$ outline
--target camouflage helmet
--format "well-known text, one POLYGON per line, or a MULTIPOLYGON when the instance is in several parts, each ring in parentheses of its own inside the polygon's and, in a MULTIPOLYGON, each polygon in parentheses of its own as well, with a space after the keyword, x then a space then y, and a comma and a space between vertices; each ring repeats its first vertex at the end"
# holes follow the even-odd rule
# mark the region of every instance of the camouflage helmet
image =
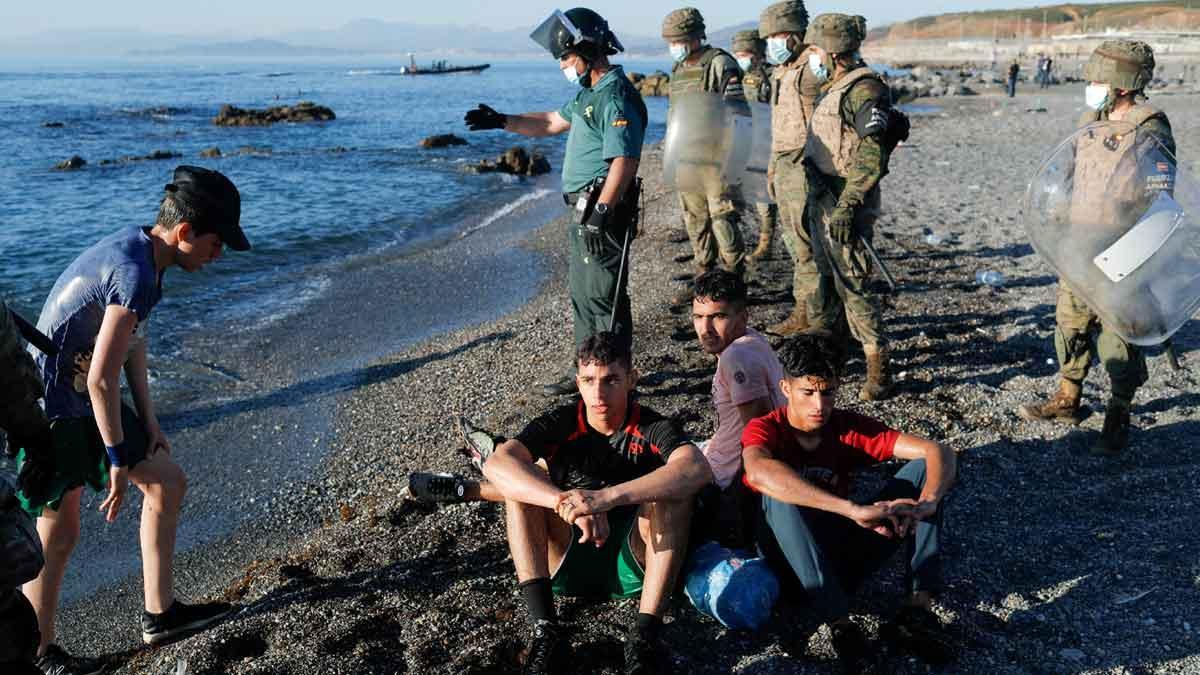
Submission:
POLYGON ((760 16, 758 35, 764 39, 774 34, 786 32, 793 33, 803 36, 808 26, 808 13, 802 0, 789 0, 782 2, 777 2, 764 9, 760 16))
POLYGON ((748 52, 760 55, 764 52, 765 48, 764 41, 760 38, 757 30, 743 30, 736 32, 732 37, 731 46, 732 52, 748 52))
POLYGON ((1145 88, 1153 78, 1156 63, 1152 48, 1144 42, 1124 40, 1113 40, 1102 43, 1092 54, 1084 69, 1083 75, 1085 80, 1107 84, 1112 88, 1134 91, 1139 91, 1145 88))
POLYGON ((670 12, 664 19, 662 27, 662 36, 665 40, 696 39, 705 37, 705 23, 699 10, 693 7, 686 7, 670 12))
POLYGON ((863 16, 828 13, 815 17, 806 34, 805 41, 822 49, 831 54, 841 54, 851 52, 859 48, 866 36, 866 20, 863 16))

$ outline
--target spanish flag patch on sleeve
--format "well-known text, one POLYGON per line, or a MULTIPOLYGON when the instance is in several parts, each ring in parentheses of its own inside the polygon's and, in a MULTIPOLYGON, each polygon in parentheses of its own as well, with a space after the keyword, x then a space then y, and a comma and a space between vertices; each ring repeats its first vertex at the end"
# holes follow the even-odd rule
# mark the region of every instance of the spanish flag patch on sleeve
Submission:
POLYGON ((628 126, 628 122, 625 118, 621 117, 616 117, 613 121, 611 125, 613 127, 624 127, 628 126))

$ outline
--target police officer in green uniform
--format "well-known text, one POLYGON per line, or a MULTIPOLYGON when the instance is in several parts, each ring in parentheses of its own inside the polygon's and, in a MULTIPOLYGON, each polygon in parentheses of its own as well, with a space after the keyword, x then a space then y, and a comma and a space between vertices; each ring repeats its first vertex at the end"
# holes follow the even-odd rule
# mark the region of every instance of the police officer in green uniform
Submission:
MULTIPOLYGON (((1136 391, 1148 378, 1144 354, 1140 347, 1128 343, 1103 324, 1092 310, 1061 281, 1057 293, 1055 347, 1060 367, 1059 389, 1042 403, 1021 405, 1017 412, 1023 419, 1052 421, 1075 425, 1081 421, 1081 391, 1093 358, 1098 356, 1110 377, 1112 388, 1101 435, 1091 453, 1102 456, 1118 455, 1128 443, 1131 405, 1136 391)), ((1139 132, 1152 134, 1174 155, 1175 143, 1169 121, 1164 113, 1144 103, 1144 89, 1154 77, 1155 60, 1152 48, 1144 42, 1122 40, 1104 42, 1092 54, 1084 70, 1084 80, 1089 82, 1085 91, 1085 102, 1088 107, 1079 123, 1080 128, 1098 122, 1121 123, 1119 129, 1138 128, 1139 132)), ((1088 162, 1096 169, 1087 175, 1109 175, 1125 155, 1104 145, 1109 140, 1105 134, 1097 134, 1098 143, 1077 142, 1072 211, 1087 210, 1089 214, 1078 214, 1086 222, 1104 222, 1113 197, 1105 194, 1107 180, 1092 186, 1079 167, 1088 162)), ((1141 197, 1155 193, 1163 186, 1147 184, 1141 197)))
POLYGON ((771 75, 771 109, 772 129, 771 158, 768 168, 768 189, 778 206, 782 238, 793 264, 793 286, 794 306, 789 316, 782 321, 766 328, 767 332, 782 336, 791 336, 810 328, 809 316, 830 300, 821 294, 822 288, 806 219, 808 179, 803 160, 809 134, 809 124, 822 83, 810 66, 809 55, 815 52, 805 42, 809 16, 802 0, 787 0, 769 5, 760 15, 759 34, 765 41, 766 60, 775 65, 771 75))
MULTIPOLYGON (((6 637, 0 649, 0 666, 8 673, 39 673, 34 662, 40 639, 37 617, 30 603, 15 585, 35 579, 42 564, 40 543, 31 520, 20 507, 6 480, 0 491, 0 548, 3 552, 4 572, 0 574, 10 585, 0 588, 0 632, 6 637)), ((21 345, 21 335, 7 306, 0 300, 0 427, 8 436, 9 455, 14 455, 18 447, 45 458, 51 451, 48 422, 38 401, 43 395, 42 380, 36 365, 21 345)))
MULTIPOLYGON (((562 174, 563 195, 572 215, 567 234, 571 253, 569 264, 569 289, 574 325, 575 347, 591 335, 612 329, 631 345, 633 328, 630 303, 627 291, 629 242, 636 233, 637 173, 648 116, 643 100, 620 66, 610 64, 608 57, 625 50, 602 16, 589 9, 575 8, 564 12, 556 11, 530 35, 557 59, 566 80, 581 87, 576 96, 559 110, 504 115, 483 104, 466 114, 465 120, 471 130, 502 129, 534 138, 569 133, 562 174)), ((542 387, 547 396, 566 394, 575 391, 574 370, 558 381, 542 387)))
MULTIPOLYGON (((819 79, 829 79, 812 115, 804 161, 810 177, 807 214, 821 274, 822 295, 832 287, 844 308, 851 335, 862 344, 867 361, 867 379, 858 396, 868 401, 886 398, 891 386, 880 305, 867 286, 873 266, 863 244, 871 241, 881 202, 879 183, 888 170, 891 93, 886 84, 862 59, 858 50, 867 33, 864 17, 839 14, 823 14, 813 18, 805 40, 817 50, 809 59, 819 79)), ((810 318, 815 329, 834 330, 840 308, 827 301, 810 318)))
MULTIPOLYGON (((743 72, 742 82, 744 94, 748 101, 769 104, 771 100, 771 68, 764 60, 765 42, 760 38, 757 29, 737 31, 732 37, 731 46, 732 52, 743 72)), ((759 239, 756 247, 745 259, 751 264, 767 256, 769 252, 777 223, 778 211, 777 205, 772 202, 761 202, 755 204, 760 224, 759 239)))
MULTIPOLYGON (((672 99, 683 94, 698 92, 714 92, 734 101, 745 101, 742 83, 742 72, 737 62, 729 53, 706 43, 705 24, 701 14, 696 8, 687 7, 670 12, 663 21, 662 36, 667 43, 674 63, 669 86, 672 99)), ((719 260, 724 269, 741 274, 745 258, 743 241, 739 226, 744 205, 737 189, 723 185, 716 194, 681 192, 680 199, 686 227, 693 249, 697 276, 713 268, 719 260)), ((690 287, 676 297, 676 304, 691 304, 692 296, 690 287)))

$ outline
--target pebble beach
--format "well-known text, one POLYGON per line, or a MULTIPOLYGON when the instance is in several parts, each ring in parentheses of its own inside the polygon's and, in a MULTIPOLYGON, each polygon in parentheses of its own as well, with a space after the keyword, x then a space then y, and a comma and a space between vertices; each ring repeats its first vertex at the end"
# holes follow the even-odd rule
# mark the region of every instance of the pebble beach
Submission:
MULTIPOLYGON (((1019 207, 1027 182, 1049 150, 1070 134, 1082 108, 1082 86, 1005 97, 990 95, 939 99, 913 119, 912 138, 893 155, 874 244, 901 285, 884 309, 898 387, 890 400, 864 405, 854 396, 865 374, 861 354, 854 349, 838 404, 882 419, 897 428, 944 442, 959 452, 960 480, 947 507, 946 590, 936 605, 962 655, 945 673, 1200 673, 1200 533, 1192 526, 1200 464, 1189 452, 1200 427, 1196 372, 1200 358, 1200 328, 1189 322, 1174 338, 1185 368, 1175 372, 1157 352, 1150 353, 1150 379, 1134 403, 1132 444, 1119 459, 1096 459, 1086 452, 1101 427, 1108 379, 1097 364, 1083 392, 1094 413, 1077 429, 1022 422, 1013 410, 1056 386, 1053 344, 1055 275, 1027 243, 1019 207), (1004 283, 992 287, 975 281, 977 271, 1000 272, 1004 283)), ((60 641, 74 653, 111 655, 118 673, 265 674, 517 673, 527 628, 504 535, 503 508, 494 504, 418 505, 401 498, 405 475, 418 469, 470 473, 451 420, 458 413, 495 432, 511 434, 549 405, 535 386, 560 374, 569 357, 571 330, 566 285, 565 220, 490 238, 498 253, 542 279, 532 298, 493 321, 440 334, 383 357, 333 383, 300 383, 338 388, 325 460, 279 487, 269 510, 233 534, 180 556, 178 586, 189 598, 235 600, 240 613, 210 631, 155 650, 136 643, 141 581, 136 576, 63 608, 60 641)), ((671 243, 682 227, 678 201, 661 183, 661 147, 647 145, 640 174, 647 180, 642 234, 633 246, 629 274, 642 402, 677 417, 695 440, 707 438, 716 422, 709 398, 714 361, 698 348, 687 312, 671 312, 670 299, 681 287, 672 277, 690 271, 688 243, 671 243)), ((665 634, 679 673, 836 673, 828 630, 811 625, 801 607, 781 602, 776 620, 759 633, 729 631, 697 612, 680 593, 669 612, 665 634)), ((560 600, 560 616, 571 625, 574 660, 580 673, 620 673, 622 640, 637 603, 560 600)), ((790 264, 779 236, 751 291, 751 324, 760 329, 791 311, 790 264)), ((874 639, 903 588, 899 559, 859 594, 852 613, 874 639)), ((1200 95, 1152 98, 1173 120, 1182 166, 1195 172, 1200 95)), ((410 256, 405 263, 447 270, 460 248, 480 245, 473 235, 410 256)), ((888 463, 862 475, 858 488, 866 493, 899 467, 888 463)), ((891 657, 896 673, 927 673, 929 667, 904 653, 891 657)), ((464 269, 456 294, 492 284, 464 269)), ((430 302, 445 294, 446 275, 431 275, 430 302)), ((746 242, 758 240, 753 215, 743 226, 746 242)), ((402 312, 374 307, 382 316, 402 318, 402 312)))

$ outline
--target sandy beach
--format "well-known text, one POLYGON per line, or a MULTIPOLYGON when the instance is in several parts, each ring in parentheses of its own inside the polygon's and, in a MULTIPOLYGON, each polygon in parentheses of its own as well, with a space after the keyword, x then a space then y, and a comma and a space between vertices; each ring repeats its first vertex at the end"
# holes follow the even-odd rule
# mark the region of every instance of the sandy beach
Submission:
MULTIPOLYGON (((860 352, 852 362, 838 402, 908 431, 944 441, 960 452, 960 482, 947 509, 946 589, 938 608, 963 653, 948 673, 1200 673, 1200 535, 1192 525, 1200 466, 1188 451, 1200 427, 1195 373, 1200 327, 1190 322, 1174 339, 1188 369, 1175 373, 1155 351, 1150 360, 1151 379, 1135 401, 1132 445, 1119 460, 1095 459, 1086 450, 1100 430, 1108 379, 1097 366, 1083 392, 1095 413, 1077 430, 1020 421, 1012 410, 1054 387, 1054 275, 1027 243, 1018 209, 1026 183, 1049 150, 1071 132, 1082 108, 1082 87, 1057 87, 1048 93, 939 99, 934 112, 914 117, 912 137, 893 157, 876 244, 901 286, 885 311, 899 387, 894 399, 865 405, 853 397, 864 375, 860 352), (975 283, 977 270, 1001 271, 1008 281, 997 289, 975 283), (943 241, 925 243, 931 230, 943 241)), ((141 580, 135 577, 67 607, 60 620, 61 640, 72 652, 113 655, 121 673, 169 673, 186 660, 188 673, 516 673, 527 627, 504 537, 502 507, 485 504, 422 507, 399 498, 404 476, 415 469, 467 472, 450 416, 463 412, 483 427, 510 434, 548 405, 533 386, 562 372, 571 343, 563 222, 473 236, 393 262, 442 274, 395 273, 405 291, 396 304, 356 305, 351 283, 341 301, 363 321, 405 321, 403 300, 457 304, 488 289, 542 282, 531 300, 485 296, 509 311, 497 320, 440 334, 332 380, 300 381, 292 394, 328 404, 313 414, 331 415, 330 433, 309 443, 327 444, 328 457, 275 490, 276 506, 228 538, 182 555, 178 586, 188 597, 235 599, 241 613, 207 633, 152 651, 136 643, 141 580), (454 267, 456 246, 495 252, 497 264, 483 269, 454 267)), ((647 147, 641 172, 647 185, 643 233, 633 246, 630 287, 642 401, 678 417, 696 440, 708 437, 715 422, 709 398, 713 361, 696 344, 688 315, 670 312, 669 299, 680 287, 671 277, 690 268, 673 260, 689 248, 668 239, 682 227, 676 198, 660 185, 661 148, 647 147)), ((835 669, 826 629, 817 631, 794 606, 760 634, 729 632, 697 613, 681 594, 672 606, 665 635, 680 673, 827 673, 835 669)), ((622 639, 637 604, 560 602, 580 672, 620 672, 622 639)), ((752 288, 751 323, 761 329, 790 311, 790 261, 778 236, 761 284, 752 288)), ((860 594, 853 611, 874 636, 902 588, 899 560, 860 594)), ((1200 96, 1163 96, 1150 101, 1171 115, 1184 167, 1195 167, 1200 96)), ((276 443, 270 424, 281 404, 256 407, 265 442, 276 443)), ((861 477, 864 492, 898 468, 886 464, 861 477)), ((921 662, 897 656, 896 673, 929 673, 921 662)), ((757 240, 757 223, 744 224, 747 242, 757 240)))

